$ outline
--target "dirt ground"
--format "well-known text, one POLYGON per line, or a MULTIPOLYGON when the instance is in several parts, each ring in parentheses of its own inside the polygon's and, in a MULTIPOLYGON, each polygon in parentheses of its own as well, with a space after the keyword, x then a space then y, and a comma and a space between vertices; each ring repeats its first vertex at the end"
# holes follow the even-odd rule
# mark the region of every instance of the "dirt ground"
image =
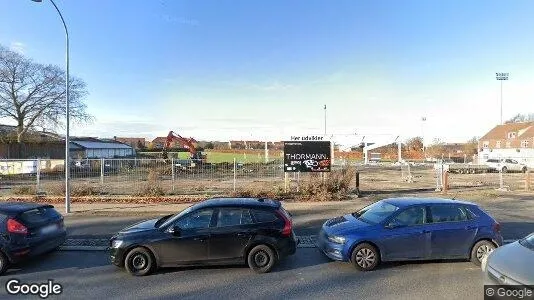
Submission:
MULTIPOLYGON (((72 195, 77 196, 103 195, 136 196, 162 196, 207 194, 206 195, 230 193, 238 190, 284 191, 284 174, 276 171, 263 171, 259 172, 251 170, 237 173, 235 179, 232 173, 227 172, 200 174, 175 174, 174 179, 169 175, 155 176, 108 175, 103 178, 103 185, 99 176, 83 178, 73 178, 72 183, 72 195)), ((359 173, 360 190, 368 194, 385 193, 434 191, 437 186, 437 179, 436 172, 430 167, 412 167, 409 171, 405 168, 397 167, 371 166, 355 167, 359 173)), ((1 179, 0 184, 0 195, 4 196, 23 195, 34 195, 38 192, 48 195, 62 195, 64 191, 63 182, 60 178, 56 179, 40 180, 38 190, 35 178, 30 178, 11 180, 1 179)), ((501 187, 499 173, 489 173, 485 174, 449 174, 448 179, 450 193, 460 193, 472 191, 483 191, 492 192, 501 187)), ((525 192, 525 182, 526 174, 518 173, 504 173, 502 177, 502 189, 511 192, 525 192)), ((307 181, 311 178, 309 174, 294 174, 288 174, 287 190, 295 192, 307 181)), ((532 190, 528 193, 534 194, 534 176, 530 176, 532 190)), ((355 178, 350 186, 356 188, 355 178)))

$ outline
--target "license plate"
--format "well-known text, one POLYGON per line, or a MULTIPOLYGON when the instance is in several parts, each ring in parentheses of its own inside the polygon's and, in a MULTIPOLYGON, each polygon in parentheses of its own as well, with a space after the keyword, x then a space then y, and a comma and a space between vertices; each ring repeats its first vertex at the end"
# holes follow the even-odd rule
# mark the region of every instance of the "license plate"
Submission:
POLYGON ((42 234, 48 234, 57 230, 58 228, 59 227, 55 224, 51 224, 53 225, 48 225, 42 228, 41 231, 42 234))

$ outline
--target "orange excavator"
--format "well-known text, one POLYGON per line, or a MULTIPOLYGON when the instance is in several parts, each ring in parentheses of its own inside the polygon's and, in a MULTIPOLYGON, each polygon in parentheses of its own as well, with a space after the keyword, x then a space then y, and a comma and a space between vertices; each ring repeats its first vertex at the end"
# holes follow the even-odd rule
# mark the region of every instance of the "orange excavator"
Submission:
POLYGON ((182 147, 188 150, 190 154, 190 159, 195 160, 201 160, 203 163, 206 159, 206 155, 201 152, 197 147, 197 141, 193 138, 185 138, 174 132, 170 131, 167 136, 165 144, 163 148, 162 154, 164 159, 167 159, 168 155, 168 150, 171 148, 171 144, 176 141, 182 147))

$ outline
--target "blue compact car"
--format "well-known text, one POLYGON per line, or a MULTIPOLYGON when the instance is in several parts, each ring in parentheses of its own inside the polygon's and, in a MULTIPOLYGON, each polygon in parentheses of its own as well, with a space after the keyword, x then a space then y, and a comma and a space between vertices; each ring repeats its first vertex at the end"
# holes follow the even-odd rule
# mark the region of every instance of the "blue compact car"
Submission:
POLYGON ((358 270, 365 271, 374 269, 380 262, 393 261, 443 259, 470 259, 475 265, 480 265, 483 258, 496 248, 502 245, 503 239, 500 230, 500 224, 475 204, 451 199, 415 198, 393 198, 382 200, 368 206, 355 213, 349 214, 331 219, 324 223, 318 237, 318 247, 332 260, 351 262, 358 270))

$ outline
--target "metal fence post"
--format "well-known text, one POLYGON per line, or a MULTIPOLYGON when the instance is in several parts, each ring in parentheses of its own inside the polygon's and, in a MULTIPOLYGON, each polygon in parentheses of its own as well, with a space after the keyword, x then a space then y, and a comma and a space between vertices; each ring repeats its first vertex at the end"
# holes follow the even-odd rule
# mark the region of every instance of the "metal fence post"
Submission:
POLYGON ((233 190, 235 193, 236 189, 236 158, 234 158, 233 165, 233 190))
POLYGON ((288 191, 288 184, 289 180, 288 173, 286 172, 284 172, 284 193, 287 193, 288 191))
POLYGON ((36 194, 39 194, 40 190, 40 171, 41 161, 39 157, 37 160, 36 178, 36 194))
POLYGON ((448 171, 444 171, 442 174, 443 178, 442 179, 442 184, 443 188, 442 189, 442 193, 447 193, 448 187, 449 189, 448 184, 448 171))
POLYGON ((355 176, 355 191, 358 196, 360 195, 360 175, 359 171, 356 171, 355 176))
POLYGON ((297 172, 297 193, 299 193, 300 189, 300 172, 301 171, 297 172))
POLYGON ((525 174, 525 191, 529 191, 530 189, 530 172, 528 169, 525 174))
POLYGON ((443 171, 443 165, 441 165, 441 169, 438 165, 440 163, 439 161, 434 165, 435 167, 436 183, 436 187, 435 191, 441 191, 442 186, 441 185, 441 180, 444 178, 442 177, 443 171))
POLYGON ((500 169, 500 173, 499 171, 500 175, 500 189, 503 189, 504 188, 503 184, 504 186, 503 179, 503 172, 501 167, 500 169))
POLYGON ((413 182, 413 178, 411 172, 411 166, 409 162, 408 162, 407 166, 408 170, 407 169, 408 173, 408 182, 411 183, 413 182))
POLYGON ((174 157, 171 157, 171 166, 172 182, 172 190, 174 193, 175 189, 175 172, 174 157))
POLYGON ((267 164, 269 160, 268 144, 267 140, 265 143, 265 151, 264 149, 265 153, 264 151, 265 159, 265 164, 267 164))
POLYGON ((100 173, 101 173, 100 176, 100 182, 103 187, 104 181, 104 158, 101 158, 100 173))

